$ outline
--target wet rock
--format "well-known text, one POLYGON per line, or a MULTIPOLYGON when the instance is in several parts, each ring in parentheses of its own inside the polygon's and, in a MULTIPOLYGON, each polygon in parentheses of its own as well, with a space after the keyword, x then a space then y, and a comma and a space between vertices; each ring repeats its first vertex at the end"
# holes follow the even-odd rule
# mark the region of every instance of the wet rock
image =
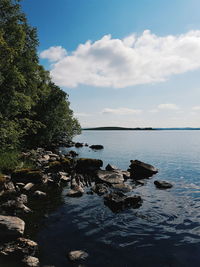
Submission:
POLYGON ((71 180, 71 179, 68 174, 69 173, 64 172, 60 172, 58 173, 59 179, 60 181, 64 183, 70 182, 71 180))
POLYGON ((121 171, 121 173, 122 173, 125 180, 129 179, 130 177, 130 172, 128 171, 123 171, 125 170, 121 171))
POLYGON ((156 180, 158 181, 154 181, 155 186, 160 189, 166 189, 171 188, 174 186, 170 183, 165 181, 160 181, 156 180))
POLYGON ((65 194, 69 197, 81 197, 83 195, 84 191, 81 187, 78 189, 73 189, 69 190, 67 194, 65 194))
POLYGON ((105 183, 110 185, 115 184, 120 184, 124 182, 124 179, 122 173, 115 172, 113 171, 108 171, 100 170, 98 171, 96 177, 97 175, 97 182, 101 183, 105 183))
POLYGON ((25 226, 25 222, 19 218, 18 217, 8 216, 4 216, 0 215, 0 232, 1 240, 4 239, 14 239, 19 237, 23 235, 25 226))
POLYGON ((13 200, 8 200, 8 201, 2 204, 1 206, 1 210, 5 212, 10 215, 14 215, 18 214, 18 215, 32 212, 31 209, 24 205, 21 201, 13 200))
POLYGON ((105 170, 110 171, 115 171, 119 170, 116 166, 109 164, 105 167, 105 170))
POLYGON ((103 145, 91 145, 90 148, 96 150, 100 150, 104 148, 103 145))
POLYGON ((40 170, 28 169, 21 169, 13 172, 11 176, 12 181, 16 183, 33 183, 35 184, 42 183, 43 179, 43 175, 41 171, 40 170))
POLYGON ((131 188, 133 187, 127 184, 122 183, 120 184, 113 184, 112 187, 114 189, 117 191, 126 192, 124 193, 132 191, 133 188, 131 188))
POLYGON ((123 210, 127 208, 138 208, 141 206, 142 202, 142 200, 140 196, 127 196, 120 192, 113 192, 104 197, 104 201, 105 205, 109 207, 113 212, 118 212, 123 210))
POLYGON ((99 195, 102 195, 109 192, 108 186, 105 184, 99 183, 101 184, 97 184, 92 187, 92 191, 99 195))
POLYGON ((38 244, 35 242, 29 239, 23 238, 19 238, 16 240, 11 242, 5 243, 1 246, 0 247, 0 255, 3 256, 10 256, 23 259, 26 256, 34 256, 38 251, 38 244))
POLYGON ((35 257, 31 256, 26 256, 28 257, 25 257, 22 261, 24 267, 38 267, 40 266, 39 259, 35 257))
POLYGON ((72 157, 73 157, 73 158, 78 156, 78 152, 77 154, 76 152, 72 150, 68 152, 68 155, 72 157))
POLYGON ((74 262, 77 261, 85 260, 89 256, 88 253, 82 250, 74 250, 76 251, 72 251, 68 253, 68 256, 69 260, 74 262))
POLYGON ((150 177, 158 172, 158 169, 151 165, 137 160, 131 160, 131 165, 129 167, 131 178, 135 179, 135 180, 139 179, 146 178, 150 177))
POLYGON ((38 199, 42 199, 46 198, 47 194, 44 192, 38 190, 34 192, 33 195, 34 197, 38 199))
POLYGON ((75 147, 78 148, 83 147, 83 143, 81 143, 77 142, 76 144, 75 142, 75 147))
POLYGON ((137 180, 136 183, 138 185, 144 186, 146 183, 146 181, 141 179, 142 180, 137 180))
POLYGON ((77 172, 80 173, 84 173, 93 172, 100 169, 103 165, 103 161, 98 159, 82 158, 81 158, 77 160, 76 169, 77 172))

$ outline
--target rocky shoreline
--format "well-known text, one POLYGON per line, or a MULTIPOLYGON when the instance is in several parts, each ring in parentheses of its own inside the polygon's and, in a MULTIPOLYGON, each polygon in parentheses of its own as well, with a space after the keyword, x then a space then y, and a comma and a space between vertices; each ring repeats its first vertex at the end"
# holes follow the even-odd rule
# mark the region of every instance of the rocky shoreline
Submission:
MULTIPOLYGON (((78 158, 78 154, 72 150, 65 155, 41 148, 35 149, 22 154, 23 157, 33 161, 37 167, 33 169, 26 168, 26 169, 21 168, 14 171, 9 175, 0 175, 0 234, 1 238, 0 245, 0 258, 13 258, 20 262, 20 266, 29 266, 36 267, 40 266, 38 244, 34 241, 29 239, 25 230, 27 225, 30 221, 31 216, 39 211, 33 208, 45 201, 54 201, 51 198, 51 193, 61 195, 63 189, 68 185, 67 197, 80 197, 84 194, 97 194, 102 197, 105 205, 113 212, 119 212, 129 208, 139 208, 143 201, 140 195, 133 195, 134 188, 145 185, 147 180, 158 172, 158 169, 153 166, 137 160, 132 160, 128 170, 121 170, 114 166, 108 164, 105 169, 102 169, 103 164, 102 160, 86 158, 78 158), (127 181, 131 180, 131 184, 127 181)), ((76 262, 86 257, 87 253, 83 251, 71 251, 68 256, 69 260, 76 262)), ((168 189, 173 185, 165 181, 155 181, 154 184, 159 189, 168 189)), ((70 143, 68 147, 74 146, 80 148, 84 146, 88 146, 88 144, 76 143, 70 143)), ((90 149, 103 149, 103 145, 91 145, 90 149)))

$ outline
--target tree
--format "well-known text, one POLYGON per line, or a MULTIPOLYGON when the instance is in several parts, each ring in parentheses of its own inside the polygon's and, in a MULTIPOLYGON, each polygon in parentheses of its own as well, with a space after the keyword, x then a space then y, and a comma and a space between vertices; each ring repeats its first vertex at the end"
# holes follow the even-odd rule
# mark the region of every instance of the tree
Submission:
POLYGON ((30 26, 27 22, 26 15, 21 11, 20 0, 1 0, 0 3, 0 96, 0 145, 1 149, 24 147, 29 147, 39 145, 48 145, 54 142, 58 142, 61 137, 65 136, 69 139, 80 132, 80 126, 77 120, 73 116, 73 112, 70 108, 70 104, 68 100, 68 95, 51 81, 48 71, 45 71, 43 67, 39 65, 37 50, 38 42, 36 29, 30 26))

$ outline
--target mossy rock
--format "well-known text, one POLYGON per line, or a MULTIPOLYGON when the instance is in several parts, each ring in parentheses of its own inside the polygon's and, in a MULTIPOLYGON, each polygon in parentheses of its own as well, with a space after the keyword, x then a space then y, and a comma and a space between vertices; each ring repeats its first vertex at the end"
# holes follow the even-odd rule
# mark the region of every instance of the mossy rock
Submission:
POLYGON ((100 169, 103 165, 103 161, 98 159, 85 158, 81 158, 77 160, 76 169, 76 171, 80 173, 84 173, 93 172, 100 169))
POLYGON ((54 161, 49 164, 49 167, 50 171, 56 171, 54 172, 63 171, 69 171, 70 169, 71 163, 70 159, 66 158, 64 159, 63 159, 60 161, 54 161))
POLYGON ((25 168, 27 169, 21 169, 17 170, 12 173, 11 178, 14 181, 12 182, 25 183, 35 183, 33 184, 41 183, 43 179, 43 175, 41 171, 40 170, 25 168))

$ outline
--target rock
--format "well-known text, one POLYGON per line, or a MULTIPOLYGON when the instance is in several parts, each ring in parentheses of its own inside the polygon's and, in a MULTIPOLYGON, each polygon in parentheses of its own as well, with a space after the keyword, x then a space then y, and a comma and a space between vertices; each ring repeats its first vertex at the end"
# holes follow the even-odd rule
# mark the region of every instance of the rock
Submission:
POLYGON ((105 205, 109 207, 113 212, 118 212, 123 210, 127 208, 138 208, 141 206, 142 202, 142 200, 140 196, 127 196, 120 192, 113 192, 104 197, 104 201, 105 205))
POLYGON ((117 191, 126 192, 124 193, 132 191, 133 188, 131 188, 133 187, 127 184, 122 183, 120 184, 113 184, 112 187, 114 189, 117 191))
POLYGON ((1 240, 4 239, 14 239, 19 237, 23 235, 25 226, 25 222, 19 218, 18 217, 8 216, 4 216, 0 215, 0 232, 1 240))
POLYGON ((10 214, 8 215, 14 215, 19 214, 30 213, 31 211, 31 209, 24 205, 21 201, 13 200, 8 200, 8 201, 2 204, 1 206, 1 210, 5 211, 5 212, 10 214))
POLYGON ((37 253, 38 249, 38 244, 35 242, 31 240, 23 238, 19 238, 16 240, 11 242, 5 243, 0 248, 0 255, 5 256, 21 258, 21 259, 25 257, 26 256, 33 256, 37 253))
POLYGON ((92 191, 98 194, 98 195, 102 195, 109 192, 108 187, 106 184, 99 183, 101 184, 97 184, 92 187, 92 191))
POLYGON ((31 256, 28 256, 24 258, 22 262, 23 263, 25 267, 38 267, 40 266, 39 259, 35 257, 31 256))
POLYGON ((121 171, 121 173, 122 173, 125 180, 129 179, 130 177, 130 172, 128 171, 123 171, 125 170, 121 171))
POLYGON ((105 170, 110 171, 115 171, 119 170, 116 166, 108 164, 105 168, 105 170))
POLYGON ((43 175, 41 171, 40 170, 30 169, 21 169, 13 172, 11 176, 12 181, 16 183, 33 183, 35 184, 42 183, 43 179, 43 175))
POLYGON ((75 261, 85 260, 89 256, 87 252, 80 250, 75 250, 77 251, 72 251, 68 253, 68 256, 69 260, 74 262, 75 261))
POLYGON ((142 180, 138 180, 137 179, 136 184, 143 186, 146 184, 146 181, 141 179, 142 180))
POLYGON ((72 157, 73 157, 73 158, 78 156, 78 152, 77 154, 76 152, 72 150, 70 151, 69 151, 68 155, 72 157))
POLYGON ((49 164, 49 170, 52 172, 66 171, 66 172, 70 171, 71 166, 71 162, 70 159, 66 158, 63 159, 59 161, 54 161, 49 164))
POLYGON ((59 172, 58 175, 60 181, 64 183, 70 182, 71 180, 71 179, 68 174, 69 173, 63 172, 59 172))
POLYGON ((131 178, 138 180, 136 179, 138 179, 151 177, 152 175, 157 173, 158 171, 158 169, 151 165, 137 160, 131 160, 131 165, 129 167, 131 178))
POLYGON ((26 192, 32 190, 33 190, 34 184, 32 183, 27 183, 23 188, 24 191, 26 192))
POLYGON ((84 191, 82 187, 78 186, 77 186, 75 187, 74 188, 74 189, 69 190, 67 194, 68 197, 81 197, 83 195, 84 191))
POLYGON ((34 192, 33 195, 35 198, 41 199, 46 198, 47 194, 44 192, 38 190, 34 192))
POLYGON ((104 148, 103 145, 91 145, 90 148, 96 150, 100 150, 104 148))
POLYGON ((75 142, 75 147, 78 148, 83 147, 83 143, 81 143, 77 142, 76 144, 75 142))
POLYGON ((20 189, 24 187, 26 185, 23 183, 16 183, 16 187, 17 185, 20 189))
POLYGON ((103 165, 103 164, 102 160, 96 159, 85 158, 81 158, 77 160, 77 163, 75 168, 78 173, 84 173, 93 172, 100 169, 103 165))
POLYGON ((154 181, 154 185, 155 184, 157 188, 162 189, 166 189, 171 188, 174 186, 170 183, 165 181, 160 181, 156 180, 158 181, 154 181))
POLYGON ((124 179, 122 173, 115 172, 113 171, 109 171, 99 170, 97 173, 97 182, 109 184, 109 185, 116 184, 120 184, 124 182, 124 179))
POLYGON ((23 194, 20 195, 20 196, 16 198, 17 201, 23 203, 23 204, 27 204, 28 203, 28 199, 27 195, 23 194))

